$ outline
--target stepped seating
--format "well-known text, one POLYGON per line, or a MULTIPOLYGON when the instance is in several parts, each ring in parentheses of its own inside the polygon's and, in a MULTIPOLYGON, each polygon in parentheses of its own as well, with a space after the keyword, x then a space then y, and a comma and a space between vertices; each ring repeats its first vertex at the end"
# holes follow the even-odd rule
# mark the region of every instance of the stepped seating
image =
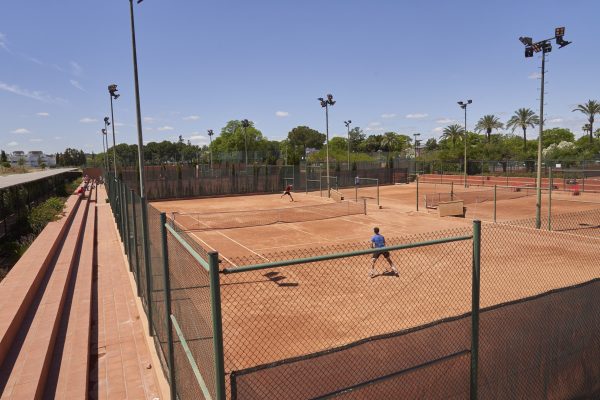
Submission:
POLYGON ((0 399, 30 399, 49 398, 80 399, 87 398, 90 330, 96 209, 94 200, 96 191, 92 189, 71 197, 67 201, 63 218, 48 225, 0 285, 0 399))

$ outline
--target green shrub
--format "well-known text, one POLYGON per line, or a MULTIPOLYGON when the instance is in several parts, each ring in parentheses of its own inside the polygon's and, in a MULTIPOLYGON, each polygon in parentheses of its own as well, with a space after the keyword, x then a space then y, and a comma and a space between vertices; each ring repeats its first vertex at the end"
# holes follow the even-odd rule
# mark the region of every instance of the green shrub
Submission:
POLYGON ((28 218, 28 222, 31 229, 36 234, 42 231, 47 224, 48 223, 57 219, 58 214, 64 209, 64 203, 62 199, 56 197, 52 197, 39 205, 33 208, 29 214, 28 218))

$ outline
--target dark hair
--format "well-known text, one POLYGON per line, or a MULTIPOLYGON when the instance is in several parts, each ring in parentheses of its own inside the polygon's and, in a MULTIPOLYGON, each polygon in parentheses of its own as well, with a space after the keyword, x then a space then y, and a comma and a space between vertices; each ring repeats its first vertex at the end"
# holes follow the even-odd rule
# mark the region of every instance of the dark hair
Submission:
POLYGON ((375 226, 374 231, 377 235, 379 233, 379 229, 380 228, 376 227, 375 226))

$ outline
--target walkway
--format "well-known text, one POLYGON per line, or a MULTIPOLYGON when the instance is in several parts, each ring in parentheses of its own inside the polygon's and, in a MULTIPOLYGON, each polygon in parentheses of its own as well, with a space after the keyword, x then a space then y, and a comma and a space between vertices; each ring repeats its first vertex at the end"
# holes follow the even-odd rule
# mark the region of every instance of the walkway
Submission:
POLYGON ((105 399, 153 399, 160 398, 158 379, 156 374, 162 374, 161 366, 152 361, 146 329, 142 323, 141 318, 147 318, 140 311, 130 279, 128 268, 123 255, 123 250, 117 235, 116 227, 109 204, 105 202, 106 192, 104 187, 100 186, 98 192, 97 216, 97 261, 98 267, 96 304, 97 308, 97 324, 93 323, 91 348, 92 358, 97 354, 97 367, 90 372, 91 388, 90 398, 105 399))

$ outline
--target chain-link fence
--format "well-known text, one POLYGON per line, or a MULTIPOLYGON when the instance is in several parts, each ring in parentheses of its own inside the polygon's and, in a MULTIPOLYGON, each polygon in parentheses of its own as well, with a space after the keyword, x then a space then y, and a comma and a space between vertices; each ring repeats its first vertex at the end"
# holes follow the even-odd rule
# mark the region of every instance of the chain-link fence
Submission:
POLYGON ((593 398, 600 394, 600 337, 600 267, 596 259, 600 246, 600 209, 553 215, 549 222, 552 230, 532 228, 532 218, 494 224, 474 222, 472 227, 388 239, 386 249, 369 249, 365 242, 339 244, 219 260, 219 254, 201 244, 182 226, 148 204, 119 181, 108 179, 109 198, 129 260, 173 396, 181 399, 454 398, 593 398), (147 235, 147 253, 144 248, 144 231, 147 235), (377 273, 370 277, 374 265, 377 273))

